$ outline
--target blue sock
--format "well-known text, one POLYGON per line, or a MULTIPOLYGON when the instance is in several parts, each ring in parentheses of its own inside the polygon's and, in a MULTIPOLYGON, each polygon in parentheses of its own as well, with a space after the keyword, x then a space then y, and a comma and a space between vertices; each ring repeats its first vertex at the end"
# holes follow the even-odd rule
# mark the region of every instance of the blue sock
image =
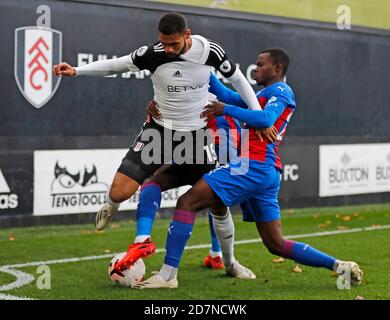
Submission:
POLYGON ((150 237, 152 228, 156 213, 160 206, 161 202, 161 189, 159 185, 151 181, 149 181, 142 185, 141 190, 139 202, 136 215, 137 219, 137 225, 136 236, 149 235, 150 237))
POLYGON ((208 213, 209 226, 210 230, 211 244, 211 250, 214 252, 221 252, 221 248, 216 235, 214 228, 210 211, 208 213))
POLYGON ((173 219, 168 230, 166 245, 166 254, 164 262, 165 264, 173 267, 178 268, 184 249, 189 238, 190 238, 195 220, 195 213, 193 212, 181 210, 176 210, 173 215, 173 219))
POLYGON ((283 244, 282 252, 281 256, 286 258, 291 259, 301 264, 310 266, 315 267, 323 267, 333 271, 333 267, 336 260, 335 258, 328 255, 304 243, 289 240, 285 240, 283 244))

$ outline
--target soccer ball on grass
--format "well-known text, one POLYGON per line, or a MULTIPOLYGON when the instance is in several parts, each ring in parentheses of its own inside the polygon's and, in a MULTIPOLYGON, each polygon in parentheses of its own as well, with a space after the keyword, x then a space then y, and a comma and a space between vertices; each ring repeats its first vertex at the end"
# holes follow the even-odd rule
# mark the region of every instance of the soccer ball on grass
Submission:
POLYGON ((146 270, 144 262, 141 258, 137 260, 134 264, 127 269, 121 272, 114 271, 115 265, 123 258, 126 252, 115 255, 110 262, 108 270, 108 274, 110 278, 113 282, 118 284, 122 286, 132 287, 140 282, 144 279, 145 272, 146 270))

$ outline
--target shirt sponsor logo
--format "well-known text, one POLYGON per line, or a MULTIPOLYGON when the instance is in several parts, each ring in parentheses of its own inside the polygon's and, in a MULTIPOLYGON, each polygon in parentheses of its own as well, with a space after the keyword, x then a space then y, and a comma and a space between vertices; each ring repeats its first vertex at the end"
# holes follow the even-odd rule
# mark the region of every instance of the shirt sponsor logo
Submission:
POLYGON ((272 96, 267 102, 267 104, 271 104, 273 102, 277 100, 278 99, 274 96, 272 96))
POLYGON ((186 92, 197 91, 203 89, 208 85, 208 81, 206 82, 201 84, 190 86, 192 85, 168 85, 167 87, 167 91, 171 93, 176 92, 174 93, 186 92))

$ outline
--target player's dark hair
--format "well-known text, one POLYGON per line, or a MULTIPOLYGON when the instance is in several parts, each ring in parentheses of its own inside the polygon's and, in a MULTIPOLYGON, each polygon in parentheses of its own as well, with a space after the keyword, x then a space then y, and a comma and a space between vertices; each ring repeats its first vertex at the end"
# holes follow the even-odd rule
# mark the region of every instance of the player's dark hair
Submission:
POLYGON ((270 54, 272 61, 273 65, 281 63, 283 70, 283 75, 286 75, 289 65, 289 57, 286 51, 280 48, 270 48, 260 52, 262 53, 266 53, 270 54))
POLYGON ((178 33, 183 33, 188 27, 187 21, 185 17, 181 14, 176 12, 171 12, 162 16, 160 19, 158 27, 159 32, 160 32, 166 35, 170 35, 178 33))

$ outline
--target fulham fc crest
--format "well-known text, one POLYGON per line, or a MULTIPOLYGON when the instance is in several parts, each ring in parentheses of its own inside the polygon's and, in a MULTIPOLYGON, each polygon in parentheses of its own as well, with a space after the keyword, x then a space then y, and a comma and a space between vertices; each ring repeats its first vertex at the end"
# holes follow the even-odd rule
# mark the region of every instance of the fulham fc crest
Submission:
POLYGON ((15 29, 15 50, 14 73, 17 85, 25 98, 36 108, 40 108, 49 101, 56 91, 60 83, 61 77, 54 77, 52 71, 53 65, 61 62, 62 58, 62 32, 50 28, 51 23, 50 18, 50 8, 46 5, 42 5, 37 8, 37 13, 42 14, 37 21, 37 26, 28 26, 15 29))
POLYGON ((134 146, 133 145, 133 150, 134 152, 138 152, 142 150, 144 146, 144 143, 140 142, 136 142, 134 146))

